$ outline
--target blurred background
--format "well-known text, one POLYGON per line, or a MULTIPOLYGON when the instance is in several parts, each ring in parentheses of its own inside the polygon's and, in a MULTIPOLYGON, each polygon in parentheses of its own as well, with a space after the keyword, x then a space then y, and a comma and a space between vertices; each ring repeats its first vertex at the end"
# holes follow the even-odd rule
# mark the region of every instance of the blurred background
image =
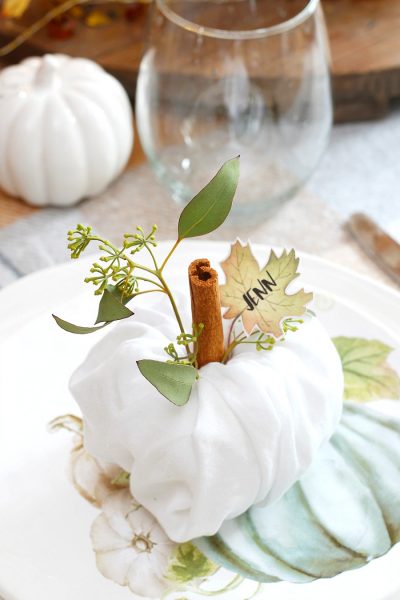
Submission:
MULTIPOLYGON (((215 235, 220 239, 250 238, 255 242, 294 247, 325 257, 390 283, 390 279, 365 255, 349 231, 347 220, 355 213, 365 213, 400 242, 400 110, 400 0, 248 0, 209 2, 203 0, 106 2, 47 0, 6 0, 0 3, 0 186, 0 287, 4 287, 23 275, 67 259, 66 232, 78 222, 88 223, 108 237, 118 239, 124 231, 159 224, 159 239, 173 238, 180 206, 204 185, 228 157, 241 153, 242 177, 234 218, 215 235), (30 57, 55 54, 84 57, 96 62, 121 83, 130 100, 134 114, 134 144, 122 173, 116 168, 101 190, 68 200, 67 207, 44 195, 32 197, 21 182, 34 182, 39 170, 45 178, 52 167, 42 141, 56 132, 62 115, 43 108, 40 126, 31 126, 34 117, 28 114, 16 132, 14 108, 24 92, 28 94, 23 111, 34 111, 29 91, 38 63, 17 72, 6 69, 30 57)), ((78 63, 74 75, 58 64, 43 72, 40 95, 51 94, 45 80, 52 68, 60 70, 62 85, 76 87, 90 96, 84 68, 78 63)), ((61 129, 58 149, 48 154, 61 152, 57 165, 73 180, 74 172, 61 129)), ((82 100, 75 105, 75 120, 94 145, 82 100)))

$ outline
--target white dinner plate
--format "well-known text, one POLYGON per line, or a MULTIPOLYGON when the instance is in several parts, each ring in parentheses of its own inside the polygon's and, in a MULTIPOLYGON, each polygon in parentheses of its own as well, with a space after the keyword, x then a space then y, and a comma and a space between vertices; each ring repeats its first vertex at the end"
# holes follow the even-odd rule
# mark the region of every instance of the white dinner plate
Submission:
MULTIPOLYGON (((135 598, 130 592, 103 578, 96 568, 89 536, 90 525, 99 511, 81 498, 68 480, 67 469, 71 440, 66 433, 49 434, 45 427, 53 417, 66 413, 79 413, 68 390, 69 375, 103 333, 86 336, 72 336, 58 329, 51 317, 52 312, 80 324, 93 324, 97 301, 89 288, 81 283, 92 261, 89 257, 74 262, 49 269, 22 279, 0 293, 0 455, 0 594, 7 600, 114 600, 135 598)), ((313 256, 303 254, 300 265, 304 287, 315 292, 314 309, 332 336, 375 338, 395 348, 390 358, 391 365, 400 372, 400 293, 313 256)), ((345 573, 330 580, 320 580, 310 584, 265 584, 257 597, 263 600, 400 600, 400 544, 385 556, 358 570, 345 573)), ((180 246, 166 274, 173 288, 186 289, 186 267, 192 259, 207 256, 215 267, 228 255, 229 247, 227 243, 188 241, 180 246)), ((264 262, 270 248, 260 245, 253 245, 256 258, 264 262)), ((222 595, 229 600, 244 600, 243 591, 239 589, 222 595)), ((177 593, 170 598, 200 598, 199 594, 177 593)), ((157 250, 162 256, 170 244, 160 243, 157 250)))

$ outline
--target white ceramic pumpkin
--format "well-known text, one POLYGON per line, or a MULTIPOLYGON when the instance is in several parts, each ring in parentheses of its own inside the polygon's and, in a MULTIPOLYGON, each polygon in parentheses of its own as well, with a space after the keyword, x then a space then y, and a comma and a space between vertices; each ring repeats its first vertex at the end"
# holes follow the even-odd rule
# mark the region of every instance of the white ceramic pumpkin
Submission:
MULTIPOLYGON (((86 449, 99 459, 116 464, 131 473, 131 490, 134 497, 156 517, 171 539, 178 542, 216 533, 223 522, 243 513, 253 504, 273 504, 296 482, 311 464, 322 444, 330 438, 338 424, 342 410, 343 376, 339 357, 329 337, 317 319, 307 317, 298 332, 288 334, 285 342, 276 346, 271 352, 257 352, 250 346, 239 346, 228 364, 210 363, 200 369, 200 378, 195 383, 188 403, 180 408, 167 401, 139 372, 135 362, 142 358, 165 360, 164 348, 176 335, 176 324, 166 298, 162 298, 151 308, 135 306, 135 316, 127 322, 121 322, 93 348, 86 360, 72 376, 71 389, 83 412, 86 449)), ((189 300, 182 299, 181 313, 190 324, 189 300)))
POLYGON ((126 165, 131 152, 133 141, 132 113, 128 97, 121 84, 93 61, 61 55, 46 55, 42 58, 35 57, 25 60, 18 65, 6 68, 0 74, 0 186, 11 195, 21 197, 31 204, 39 206, 47 205, 64 206, 73 205, 82 198, 102 192, 126 165))

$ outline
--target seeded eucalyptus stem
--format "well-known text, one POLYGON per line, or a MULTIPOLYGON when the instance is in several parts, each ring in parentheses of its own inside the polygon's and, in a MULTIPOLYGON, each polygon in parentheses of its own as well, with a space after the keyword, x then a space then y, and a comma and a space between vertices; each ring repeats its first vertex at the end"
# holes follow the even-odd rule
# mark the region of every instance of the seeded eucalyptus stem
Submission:
POLYGON ((231 340, 236 324, 241 317, 243 311, 239 314, 232 320, 229 330, 228 334, 227 347, 221 361, 224 364, 226 364, 230 357, 235 347, 240 343, 236 337, 233 341, 231 340))
MULTIPOLYGON (((165 258, 160 267, 151 246, 156 246, 155 235, 157 228, 154 224, 150 233, 146 235, 141 227, 137 227, 137 233, 133 234, 125 233, 122 248, 116 247, 112 242, 92 233, 91 228, 78 225, 77 229, 68 233, 69 247, 72 258, 78 258, 91 242, 99 243, 99 249, 105 253, 100 259, 99 263, 94 263, 91 269, 92 276, 86 277, 85 282, 98 286, 94 294, 102 295, 109 285, 110 279, 116 283, 121 295, 121 300, 152 292, 164 292, 168 297, 182 336, 186 335, 181 317, 173 295, 163 275, 163 269, 182 239, 177 240, 165 258), (131 258, 142 249, 146 249, 153 263, 152 268, 137 262, 131 258), (138 282, 148 283, 155 287, 149 290, 138 290, 138 282), (138 270, 141 275, 135 275, 138 270), (106 263, 104 267, 101 263, 106 263)), ((190 356, 190 348, 188 343, 183 343, 187 353, 190 356)))
POLYGON ((235 326, 237 322, 241 317, 243 313, 243 311, 237 315, 232 321, 229 329, 228 338, 228 346, 230 345, 231 341, 232 335, 234 331, 235 326))
MULTIPOLYGON (((174 298, 172 293, 165 279, 162 274, 162 270, 177 247, 180 242, 179 238, 170 251, 160 267, 159 267, 156 259, 150 247, 145 243, 145 247, 148 251, 152 259, 154 266, 154 273, 160 282, 162 289, 166 293, 168 297, 175 316, 181 333, 185 335, 185 331, 181 317, 174 298)), ((184 346, 188 354, 190 353, 190 349, 187 343, 184 346)))
MULTIPOLYGON (((178 239, 170 251, 160 267, 159 267, 153 252, 150 247, 146 244, 145 246, 149 253, 152 259, 155 268, 154 272, 158 279, 164 291, 168 297, 179 327, 181 333, 185 334, 183 323, 173 295, 162 273, 163 269, 170 258, 181 241, 178 239)), ((190 352, 190 347, 185 343, 185 349, 189 355, 190 352)))
MULTIPOLYGON (((172 293, 163 276, 161 271, 157 271, 157 275, 160 281, 163 286, 165 292, 168 296, 173 310, 179 326, 181 333, 184 334, 185 332, 182 320, 178 309, 172 293)), ((190 351, 186 344, 184 348, 190 351)))
POLYGON ((269 351, 273 348, 277 341, 281 342, 285 341, 285 336, 289 331, 294 332, 298 330, 298 326, 304 322, 303 319, 289 318, 284 319, 282 323, 283 335, 277 340, 271 335, 265 333, 259 330, 254 331, 249 337, 243 329, 231 342, 231 338, 236 324, 242 313, 232 321, 229 332, 228 341, 228 345, 221 361, 223 364, 227 363, 232 353, 236 347, 242 344, 255 345, 258 351, 262 350, 269 351), (257 334, 259 336, 255 339, 249 339, 257 334))
POLYGON ((158 267, 158 265, 155 257, 154 254, 148 244, 145 244, 144 246, 150 255, 152 259, 154 266, 154 268, 157 273, 161 272, 161 271, 158 267))
MULTIPOLYGON (((241 339, 237 338, 236 338, 230 343, 229 343, 222 358, 222 363, 225 364, 227 363, 234 349, 241 343, 243 343, 241 339)), ((246 337, 242 338, 244 340, 245 338, 246 337)))
MULTIPOLYGON (((147 278, 141 277, 136 277, 137 280, 147 282, 159 288, 159 290, 152 290, 155 291, 164 291, 162 284, 160 284, 160 283, 147 278)), ((136 295, 138 295, 137 293, 136 295)))
POLYGON ((163 262, 160 268, 160 272, 162 272, 167 263, 171 257, 182 240, 179 238, 178 238, 169 252, 163 262))
MULTIPOLYGON (((150 269, 136 263, 132 263, 135 269, 141 269, 153 274, 158 279, 160 283, 151 282, 160 287, 159 291, 163 291, 168 297, 175 316, 181 333, 186 334, 180 314, 173 295, 162 273, 163 268, 177 247, 180 240, 178 240, 173 247, 160 268, 154 255, 154 254, 147 244, 143 245, 148 251, 152 259, 154 265, 154 269, 150 269)), ((185 343, 185 349, 189 355, 190 351, 189 346, 185 343)))
POLYGON ((165 290, 161 289, 149 289, 151 290, 146 290, 140 291, 135 294, 135 297, 138 296, 146 294, 155 293, 166 293, 165 290))

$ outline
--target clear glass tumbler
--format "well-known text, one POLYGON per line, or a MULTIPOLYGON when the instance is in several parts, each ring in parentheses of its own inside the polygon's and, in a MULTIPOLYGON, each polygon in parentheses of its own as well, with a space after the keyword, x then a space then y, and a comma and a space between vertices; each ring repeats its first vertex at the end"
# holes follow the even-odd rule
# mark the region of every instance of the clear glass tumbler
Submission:
POLYGON ((154 0, 147 41, 138 76, 136 108, 137 125, 143 147, 158 177, 170 190, 175 200, 185 203, 203 186, 224 161, 241 154, 241 177, 233 213, 244 221, 260 219, 297 191, 313 171, 327 143, 332 122, 332 110, 328 46, 320 0, 154 0))

